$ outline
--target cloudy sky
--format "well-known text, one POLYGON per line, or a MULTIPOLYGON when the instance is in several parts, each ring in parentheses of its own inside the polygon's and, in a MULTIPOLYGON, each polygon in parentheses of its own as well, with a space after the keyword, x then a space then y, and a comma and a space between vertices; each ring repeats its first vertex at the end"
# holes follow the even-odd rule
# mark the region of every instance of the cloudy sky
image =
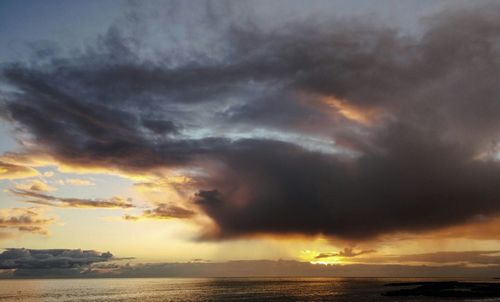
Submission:
MULTIPOLYGON (((190 1, 4 1, 0 2, 0 162, 0 271, 116 269, 114 261, 153 266, 168 263, 227 265, 234 260, 266 260, 301 266, 301 272, 326 264, 362 269, 403 267, 409 271, 426 265, 463 275, 463 269, 486 274, 500 265, 500 24, 500 5, 494 1, 311 1, 190 1)), ((210 269, 231 271, 231 267, 218 266, 210 269)))

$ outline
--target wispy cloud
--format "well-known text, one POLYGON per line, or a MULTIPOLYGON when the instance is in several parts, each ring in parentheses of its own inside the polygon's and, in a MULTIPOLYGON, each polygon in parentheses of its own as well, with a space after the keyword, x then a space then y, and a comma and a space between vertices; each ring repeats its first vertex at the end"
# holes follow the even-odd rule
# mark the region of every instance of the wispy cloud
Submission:
POLYGON ((196 213, 194 211, 178 206, 174 204, 159 204, 158 206, 152 209, 148 209, 144 211, 141 215, 124 215, 123 217, 125 220, 136 221, 142 218, 157 219, 171 219, 176 218, 181 219, 185 219, 193 217, 196 213))
POLYGON ((17 196, 22 197, 24 201, 37 204, 59 207, 89 208, 131 208, 135 206, 130 201, 132 200, 116 196, 108 199, 91 199, 69 198, 63 198, 32 191, 20 189, 11 189, 8 191, 17 196))

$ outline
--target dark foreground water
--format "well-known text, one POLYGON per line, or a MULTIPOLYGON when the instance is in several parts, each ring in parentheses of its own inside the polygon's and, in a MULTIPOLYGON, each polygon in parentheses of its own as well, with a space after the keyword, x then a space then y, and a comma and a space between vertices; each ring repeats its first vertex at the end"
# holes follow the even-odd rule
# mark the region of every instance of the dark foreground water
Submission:
MULTIPOLYGON (((458 299, 429 298, 421 297, 385 297, 381 294, 389 289, 382 285, 390 282, 407 281, 419 281, 415 279, 390 279, 296 278, 203 278, 197 279, 163 278, 147 279, 98 279, 0 280, 0 302, 7 301, 139 301, 143 302, 160 301, 276 301, 347 301, 351 302, 362 301, 454 301, 458 299)), ((462 299, 459 301, 500 301, 500 299, 475 300, 471 299, 462 299)))

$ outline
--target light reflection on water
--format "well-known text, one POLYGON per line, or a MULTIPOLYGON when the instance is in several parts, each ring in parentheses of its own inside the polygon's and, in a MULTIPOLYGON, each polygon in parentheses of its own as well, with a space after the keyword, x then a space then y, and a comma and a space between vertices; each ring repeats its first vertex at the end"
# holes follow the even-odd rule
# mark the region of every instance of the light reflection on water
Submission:
POLYGON ((406 279, 354 279, 332 278, 186 278, 133 278, 129 279, 68 279, 4 280, 0 281, 0 301, 132 301, 150 302, 155 301, 192 301, 196 302, 215 301, 358 301, 447 301, 442 299, 434 299, 417 297, 407 298, 384 297, 380 294, 388 289, 383 287, 384 283, 399 281, 410 281, 406 279))

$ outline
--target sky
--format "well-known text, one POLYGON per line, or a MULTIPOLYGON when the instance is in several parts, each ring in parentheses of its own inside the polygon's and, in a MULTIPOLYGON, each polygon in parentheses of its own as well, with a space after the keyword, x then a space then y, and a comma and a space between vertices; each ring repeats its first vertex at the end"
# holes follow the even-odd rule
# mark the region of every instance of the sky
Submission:
POLYGON ((500 267, 500 85, 500 5, 494 1, 312 1, 306 5, 301 1, 22 1, 0 2, 0 124, 0 276, 157 276, 266 275, 270 274, 376 276, 405 275, 494 276, 500 267))

